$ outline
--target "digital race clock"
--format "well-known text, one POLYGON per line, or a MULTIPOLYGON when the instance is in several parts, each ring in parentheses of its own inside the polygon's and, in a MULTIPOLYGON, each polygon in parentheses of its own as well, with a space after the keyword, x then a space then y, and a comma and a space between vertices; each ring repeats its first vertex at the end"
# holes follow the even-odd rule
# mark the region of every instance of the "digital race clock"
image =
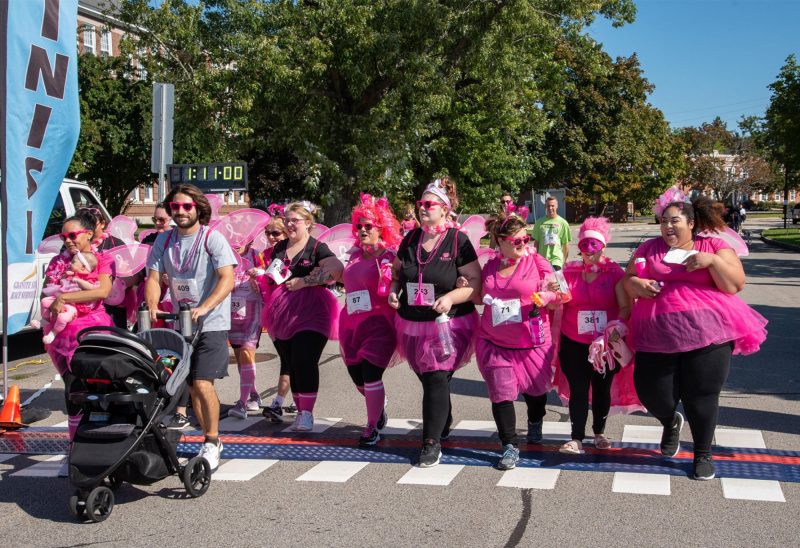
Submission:
POLYGON ((248 190, 247 164, 243 162, 229 162, 225 163, 185 164, 171 164, 167 166, 170 186, 186 183, 194 185, 204 191, 226 191, 231 190, 244 191, 248 190))

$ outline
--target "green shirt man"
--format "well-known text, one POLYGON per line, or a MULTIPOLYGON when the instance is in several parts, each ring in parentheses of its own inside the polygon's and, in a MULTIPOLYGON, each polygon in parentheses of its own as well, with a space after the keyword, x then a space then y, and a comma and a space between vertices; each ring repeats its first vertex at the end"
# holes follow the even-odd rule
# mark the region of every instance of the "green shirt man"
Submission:
POLYGON ((532 235, 538 253, 547 259, 556 270, 561 269, 568 256, 568 245, 571 240, 570 228, 568 222, 557 214, 558 202, 556 198, 550 196, 545 203, 546 215, 536 220, 532 235))

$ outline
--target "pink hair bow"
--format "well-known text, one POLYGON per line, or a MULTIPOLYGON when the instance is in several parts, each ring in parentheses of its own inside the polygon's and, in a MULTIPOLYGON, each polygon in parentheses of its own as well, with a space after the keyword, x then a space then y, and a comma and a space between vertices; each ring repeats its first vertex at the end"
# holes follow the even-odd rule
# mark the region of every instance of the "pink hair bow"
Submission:
POLYGON ((653 207, 654 211, 659 218, 661 217, 665 209, 672 203, 690 203, 689 197, 681 190, 677 186, 673 186, 668 189, 660 196, 656 200, 653 207))
POLYGON ((268 213, 275 217, 285 217, 285 206, 273 203, 267 207, 268 213))

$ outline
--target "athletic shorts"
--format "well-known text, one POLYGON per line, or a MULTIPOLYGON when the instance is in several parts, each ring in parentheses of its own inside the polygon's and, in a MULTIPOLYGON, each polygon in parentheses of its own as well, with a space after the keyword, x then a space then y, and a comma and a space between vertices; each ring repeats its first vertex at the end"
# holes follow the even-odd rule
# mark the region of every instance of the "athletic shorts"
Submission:
POLYGON ((208 380, 222 379, 228 375, 229 352, 228 347, 228 331, 216 331, 202 332, 195 347, 192 357, 190 372, 187 381, 191 386, 193 379, 208 380))

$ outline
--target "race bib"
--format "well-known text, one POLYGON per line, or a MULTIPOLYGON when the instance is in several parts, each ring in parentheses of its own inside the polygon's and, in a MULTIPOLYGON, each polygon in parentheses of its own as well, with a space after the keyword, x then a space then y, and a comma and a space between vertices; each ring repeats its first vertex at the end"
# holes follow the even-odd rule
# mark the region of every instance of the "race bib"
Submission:
POLYGON ((603 333, 607 324, 607 311, 578 311, 578 334, 588 334, 603 333))
POLYGON ((492 325, 495 327, 503 323, 519 323, 522 321, 521 312, 521 304, 519 299, 504 300, 496 299, 492 303, 492 325))
POLYGON ((172 278, 171 283, 171 287, 173 302, 182 303, 187 303, 197 305, 200 301, 201 295, 195 279, 172 278))
POLYGON ((548 232, 544 234, 544 245, 555 246, 558 242, 558 235, 556 232, 552 232, 548 231, 548 232))
POLYGON ((410 306, 432 306, 435 301, 435 292, 434 285, 430 283, 424 283, 420 284, 407 282, 406 287, 407 301, 410 306))
POLYGON ((249 285, 243 284, 233 291, 231 295, 231 314, 237 317, 245 317, 247 310, 247 302, 250 300, 251 292, 249 285))
POLYGON ((371 301, 369 291, 365 290, 348 292, 346 296, 347 310, 349 315, 355 314, 361 312, 367 312, 371 311, 371 301))
POLYGON ((290 278, 292 274, 290 270, 286 267, 281 259, 275 258, 270 264, 266 271, 266 276, 274 281, 278 286, 290 278))

